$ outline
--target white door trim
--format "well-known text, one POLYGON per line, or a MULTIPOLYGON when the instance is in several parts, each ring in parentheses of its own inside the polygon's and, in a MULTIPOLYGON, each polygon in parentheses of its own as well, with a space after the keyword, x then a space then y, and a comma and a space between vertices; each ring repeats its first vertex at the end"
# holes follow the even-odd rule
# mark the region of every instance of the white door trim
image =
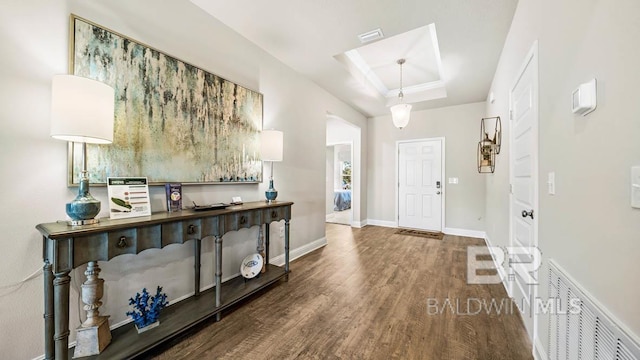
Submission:
MULTIPOLYGON (((358 133, 350 140, 341 143, 351 143, 352 175, 352 211, 351 226, 359 228, 363 226, 367 222, 362 219, 362 203, 361 192, 363 180, 363 176, 367 176, 362 171, 363 162, 362 145, 362 130, 359 126, 344 119, 327 111, 326 118, 329 119, 334 119, 347 126, 354 129, 358 133)), ((325 138, 326 146, 336 145, 341 142, 328 142, 325 138)), ((325 124, 325 132, 326 130, 326 122, 325 124)))
MULTIPOLYGON (((514 182, 514 148, 512 120, 513 109, 511 108, 513 101, 510 95, 521 79, 527 67, 531 64, 533 73, 533 94, 535 106, 531 109, 534 113, 534 122, 533 129, 535 141, 532 143, 533 169, 534 173, 532 177, 534 183, 533 190, 533 208, 534 212, 533 227, 533 232, 534 246, 538 247, 539 199, 539 93, 539 72, 538 41, 536 40, 532 45, 517 73, 517 74, 509 90, 509 166, 509 180, 511 189, 509 192, 509 245, 514 246, 513 202, 513 194, 512 190, 514 182)), ((538 317, 534 308, 532 308, 533 316, 532 352, 537 339, 538 329, 538 317)), ((509 281, 507 289, 509 296, 513 296, 514 291, 513 286, 514 281, 509 281)), ((533 298, 535 299, 538 295, 538 287, 533 285, 533 298)))
POLYGON ((432 138, 426 138, 406 140, 400 140, 396 141, 395 156, 396 171, 395 172, 395 213, 394 217, 395 227, 399 227, 399 154, 399 146, 403 143, 408 143, 439 140, 441 143, 441 160, 442 178, 441 185, 442 183, 441 222, 441 231, 444 231, 445 227, 445 220, 446 214, 445 210, 446 198, 446 180, 445 152, 446 148, 445 143, 445 137, 434 137, 432 138))

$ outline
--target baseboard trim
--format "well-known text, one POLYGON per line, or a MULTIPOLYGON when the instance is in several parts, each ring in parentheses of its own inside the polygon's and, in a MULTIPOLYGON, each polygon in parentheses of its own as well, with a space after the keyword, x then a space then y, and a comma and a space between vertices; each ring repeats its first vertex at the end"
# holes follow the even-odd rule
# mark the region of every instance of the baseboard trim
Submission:
POLYGON ((367 225, 378 226, 394 228, 397 228, 397 226, 396 222, 392 221, 387 221, 371 219, 367 219, 366 222, 367 225))
MULTIPOLYGON (((326 237, 324 237, 290 251, 290 261, 292 261, 307 254, 311 252, 327 245, 327 241, 326 237)), ((285 262, 285 258, 284 254, 282 254, 277 256, 270 259, 269 263, 278 266, 283 266, 285 262)))
MULTIPOLYGON (((494 266, 497 270, 502 280, 502 283, 503 287, 508 295, 509 296, 511 296, 511 294, 508 287, 506 282, 507 280, 507 275, 503 266, 502 265, 497 263, 495 258, 492 257, 494 262, 494 266)), ((493 247, 493 245, 488 235, 486 233, 484 237, 484 238, 486 246, 489 247, 493 247)))
POLYGON ((361 228, 367 226, 367 220, 361 221, 357 221, 353 220, 351 226, 357 228, 361 228))
POLYGON ((446 228, 446 226, 443 230, 444 234, 468 237, 469 237, 485 239, 487 233, 483 231, 471 230, 455 228, 446 228))
POLYGON ((539 338, 536 338, 534 345, 533 354, 535 360, 548 360, 548 358, 546 354, 546 351, 542 343, 541 343, 539 338))
POLYGON ((332 213, 328 213, 330 214, 326 214, 326 218, 325 220, 326 222, 330 222, 333 221, 334 217, 334 214, 332 213))

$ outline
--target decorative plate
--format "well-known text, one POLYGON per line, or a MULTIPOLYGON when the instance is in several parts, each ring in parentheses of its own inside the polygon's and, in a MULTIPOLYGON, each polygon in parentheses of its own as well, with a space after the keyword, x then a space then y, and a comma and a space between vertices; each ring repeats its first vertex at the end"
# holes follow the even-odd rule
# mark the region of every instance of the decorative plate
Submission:
POLYGON ((246 256, 243 260, 240 269, 242 276, 247 279, 251 279, 259 274, 262 268, 263 264, 263 259, 261 255, 257 253, 246 256))

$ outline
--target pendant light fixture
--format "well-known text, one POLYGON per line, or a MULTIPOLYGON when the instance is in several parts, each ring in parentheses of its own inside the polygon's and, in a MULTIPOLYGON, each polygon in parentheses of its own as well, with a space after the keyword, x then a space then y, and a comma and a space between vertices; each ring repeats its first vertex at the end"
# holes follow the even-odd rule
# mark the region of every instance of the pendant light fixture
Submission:
POLYGON ((390 108, 392 115, 393 124, 400 129, 406 127, 410 119, 410 113, 412 105, 403 103, 402 78, 402 65, 406 62, 405 59, 400 59, 396 61, 400 66, 400 89, 398 95, 399 103, 395 105, 390 108))

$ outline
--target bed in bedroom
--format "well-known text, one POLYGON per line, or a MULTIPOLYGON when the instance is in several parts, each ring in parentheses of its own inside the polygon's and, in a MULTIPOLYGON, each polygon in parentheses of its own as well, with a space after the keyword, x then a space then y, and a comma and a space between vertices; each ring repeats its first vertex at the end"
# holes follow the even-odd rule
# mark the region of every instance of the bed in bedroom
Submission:
POLYGON ((334 211, 341 211, 346 210, 351 208, 351 190, 336 189, 334 192, 334 211))

